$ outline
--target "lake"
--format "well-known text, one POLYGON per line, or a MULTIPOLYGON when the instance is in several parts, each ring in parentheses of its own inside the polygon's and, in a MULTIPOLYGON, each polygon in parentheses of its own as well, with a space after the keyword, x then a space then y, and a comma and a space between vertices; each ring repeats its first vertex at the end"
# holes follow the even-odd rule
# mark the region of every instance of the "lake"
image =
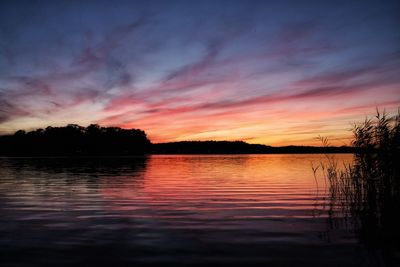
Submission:
MULTIPOLYGON (((359 241, 351 225, 332 218, 330 211, 336 208, 331 206, 327 186, 321 172, 315 179, 311 166, 327 160, 324 155, 156 155, 134 158, 82 158, 78 159, 58 158, 0 158, 0 266, 31 266, 94 265, 101 266, 138 264, 145 265, 202 266, 207 265, 258 266, 381 266, 382 256, 379 251, 364 247, 359 241)), ((352 154, 336 154, 335 158, 340 162, 352 163, 352 154)))

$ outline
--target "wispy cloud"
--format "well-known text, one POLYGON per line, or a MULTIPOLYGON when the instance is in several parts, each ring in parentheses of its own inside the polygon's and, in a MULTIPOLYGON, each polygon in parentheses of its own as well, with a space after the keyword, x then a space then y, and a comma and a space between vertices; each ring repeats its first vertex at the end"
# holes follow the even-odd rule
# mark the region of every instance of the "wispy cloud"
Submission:
POLYGON ((393 107, 400 104, 398 92, 400 59, 398 45, 398 31, 393 22, 396 15, 390 4, 367 4, 360 6, 353 4, 339 6, 327 4, 319 5, 260 2, 233 2, 228 9, 220 1, 190 4, 174 3, 149 5, 125 2, 114 7, 108 2, 65 5, 65 11, 52 4, 25 5, 25 18, 17 20, 21 7, 11 2, 0 11, 0 127, 15 131, 20 125, 39 126, 67 121, 78 123, 96 122, 109 125, 144 128, 155 141, 217 138, 250 140, 254 142, 272 142, 278 144, 311 140, 313 132, 342 136, 348 122, 363 116, 366 109, 381 106, 393 107), (364 14, 373 13, 374 20, 365 19, 364 14), (360 8, 363 12, 353 13, 360 8))

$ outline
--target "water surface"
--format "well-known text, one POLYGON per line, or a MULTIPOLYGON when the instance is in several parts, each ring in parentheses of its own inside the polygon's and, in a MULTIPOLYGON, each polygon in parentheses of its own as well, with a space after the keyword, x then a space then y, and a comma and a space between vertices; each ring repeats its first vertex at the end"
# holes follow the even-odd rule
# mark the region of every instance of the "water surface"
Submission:
MULTIPOLYGON (((220 265, 289 266, 374 266, 379 264, 380 256, 361 245, 350 226, 333 222, 329 215, 330 203, 325 182, 321 174, 315 179, 311 166, 325 160, 325 155, 156 155, 140 158, 87 159, 46 158, 36 159, 0 158, 0 261, 2 266, 87 265, 108 266, 112 264, 171 265, 187 266, 216 264, 220 265)), ((339 162, 352 162, 352 154, 334 155, 339 162)))

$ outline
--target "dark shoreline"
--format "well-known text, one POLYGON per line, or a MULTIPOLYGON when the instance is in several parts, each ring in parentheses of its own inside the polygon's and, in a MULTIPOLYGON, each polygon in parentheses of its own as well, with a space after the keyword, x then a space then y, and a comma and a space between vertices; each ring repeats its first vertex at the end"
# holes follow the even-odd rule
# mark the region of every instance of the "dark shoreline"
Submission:
POLYGON ((258 147, 257 149, 245 149, 239 150, 231 148, 229 149, 223 149, 210 147, 194 148, 189 146, 177 148, 172 146, 166 148, 164 143, 162 147, 157 147, 159 144, 153 144, 149 152, 145 153, 125 154, 106 154, 102 153, 96 154, 91 153, 87 154, 78 152, 73 154, 54 153, 50 154, 36 152, 38 153, 0 153, 0 158, 6 158, 10 157, 21 158, 100 158, 98 159, 107 158, 134 158, 155 155, 237 155, 266 154, 264 155, 273 154, 354 154, 358 152, 358 150, 352 147, 324 147, 302 146, 271 147, 262 145, 256 145, 258 146, 262 146, 262 148, 258 147))
POLYGON ((128 155, 124 156, 116 155, 103 156, 89 155, 60 155, 56 156, 46 155, 34 155, 30 156, 26 155, 0 155, 0 159, 8 159, 12 158, 19 159, 129 159, 142 158, 150 156, 171 156, 190 155, 197 156, 195 155, 202 156, 226 156, 233 155, 231 156, 238 155, 306 155, 329 154, 356 154, 351 152, 331 152, 325 153, 321 152, 309 153, 303 153, 300 152, 296 153, 152 153, 140 155, 128 155))
POLYGON ((151 154, 318 154, 347 153, 355 153, 358 151, 353 147, 346 147, 348 146, 336 147, 298 146, 284 146, 276 147, 258 144, 249 144, 245 142, 239 141, 232 142, 228 141, 184 141, 178 142, 151 144, 151 154))
POLYGON ((346 146, 337 147, 331 146, 312 146, 296 145, 275 147, 261 144, 250 144, 243 141, 184 141, 164 143, 152 143, 147 137, 146 133, 139 129, 124 129, 116 127, 104 127, 94 124, 84 127, 74 124, 70 124, 64 127, 48 127, 27 132, 23 130, 19 130, 12 135, 0 136, 0 156, 37 157, 49 156, 50 157, 57 157, 64 156, 73 157, 86 156, 91 157, 104 156, 108 157, 129 156, 133 156, 149 154, 316 154, 347 153, 357 153, 357 148, 346 146))

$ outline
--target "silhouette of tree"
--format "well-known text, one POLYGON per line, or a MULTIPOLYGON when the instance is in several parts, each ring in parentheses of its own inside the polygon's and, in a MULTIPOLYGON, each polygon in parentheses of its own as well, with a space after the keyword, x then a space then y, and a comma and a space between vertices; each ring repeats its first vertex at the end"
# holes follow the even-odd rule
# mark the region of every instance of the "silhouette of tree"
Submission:
POLYGON ((87 155, 95 156, 130 155, 149 153, 162 154, 236 154, 289 153, 353 153, 356 149, 349 147, 326 147, 296 146, 274 147, 257 144, 251 144, 241 141, 188 141, 167 143, 151 144, 144 131, 137 129, 124 129, 116 127, 102 127, 97 124, 92 124, 87 127, 83 127, 76 124, 69 124, 64 127, 55 127, 49 126, 44 129, 38 129, 28 132, 21 130, 12 135, 4 136, 0 136, 0 155, 21 156, 64 156, 87 155))
POLYGON ((96 124, 92 124, 85 128, 76 124, 69 124, 64 127, 55 127, 49 126, 44 129, 38 129, 28 132, 20 130, 11 135, 0 137, 0 154, 5 155, 50 155, 57 156, 61 155, 65 156, 82 155, 131 155, 147 153, 151 144, 144 131, 136 129, 123 129, 116 127, 101 127, 96 124))
POLYGON ((355 148, 347 147, 324 147, 302 146, 292 146, 274 147, 258 144, 251 144, 241 141, 184 141, 180 142, 162 143, 152 145, 152 153, 161 154, 263 154, 286 153, 353 153, 355 148))

